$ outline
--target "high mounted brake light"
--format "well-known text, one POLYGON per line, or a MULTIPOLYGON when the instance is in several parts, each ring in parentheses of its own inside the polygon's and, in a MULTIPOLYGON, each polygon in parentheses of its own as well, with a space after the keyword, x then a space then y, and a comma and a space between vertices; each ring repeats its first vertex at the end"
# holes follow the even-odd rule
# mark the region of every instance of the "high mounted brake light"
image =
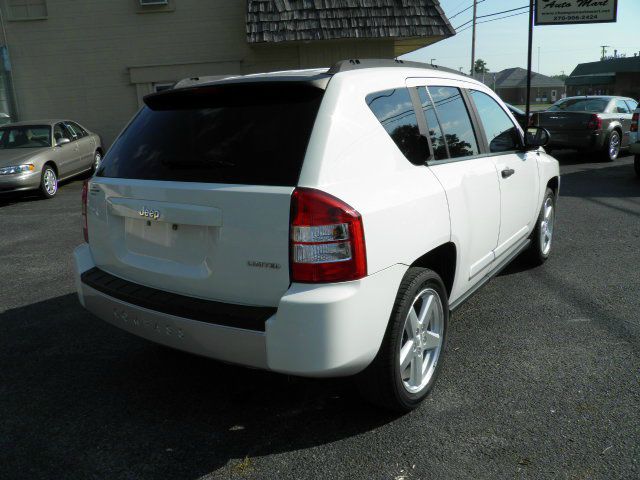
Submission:
POLYGON ((291 204, 291 236, 290 240, 291 278, 292 282, 311 283, 324 283, 357 280, 367 275, 366 253, 362 218, 358 212, 342 201, 324 192, 307 188, 296 188, 293 193, 291 204))

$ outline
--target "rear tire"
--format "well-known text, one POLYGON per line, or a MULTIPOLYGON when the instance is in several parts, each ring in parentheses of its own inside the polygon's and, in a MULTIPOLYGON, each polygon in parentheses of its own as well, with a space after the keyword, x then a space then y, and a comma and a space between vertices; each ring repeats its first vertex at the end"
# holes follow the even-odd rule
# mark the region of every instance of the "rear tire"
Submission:
POLYGON ((407 412, 416 408, 428 394, 433 387, 441 367, 446 344, 449 313, 447 292, 441 279, 436 273, 428 269, 412 267, 406 273, 401 283, 390 318, 389 324, 379 351, 372 363, 356 377, 357 384, 361 393, 366 400, 381 407, 402 412, 407 412))
POLYGON ((536 222, 536 226, 531 238, 532 242, 530 246, 523 255, 532 266, 539 266, 546 262, 550 255, 553 243, 553 233, 555 224, 556 200, 554 192, 549 188, 547 188, 545 194, 540 212, 536 222))
POLYGON ((58 188, 58 182, 57 175, 55 171, 51 165, 45 165, 42 171, 41 180, 39 189, 41 194, 45 199, 49 199, 54 197, 57 192, 58 188))
POLYGON ((607 137, 602 155, 604 161, 611 162, 615 161, 618 157, 620 153, 621 147, 621 139, 620 134, 617 130, 613 130, 607 137))

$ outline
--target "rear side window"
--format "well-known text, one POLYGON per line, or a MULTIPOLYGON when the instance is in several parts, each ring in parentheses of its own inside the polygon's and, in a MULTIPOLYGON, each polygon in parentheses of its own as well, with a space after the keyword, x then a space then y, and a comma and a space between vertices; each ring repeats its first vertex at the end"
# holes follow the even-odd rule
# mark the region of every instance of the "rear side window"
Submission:
POLYGON ((478 146, 468 111, 459 89, 454 87, 430 86, 428 89, 437 113, 440 122, 440 126, 444 134, 451 158, 457 158, 479 154, 478 146))
POLYGON ((631 112, 633 112, 638 107, 638 103, 636 101, 632 100, 626 100, 627 105, 628 105, 631 112))
POLYGON ((506 113, 495 100, 488 95, 480 91, 472 90, 470 95, 474 102, 486 134, 490 152, 500 152, 513 151, 521 144, 519 131, 506 113))
POLYGON ((366 98, 366 103, 405 157, 412 163, 417 165, 425 163, 427 153, 422 142, 416 115, 408 89, 402 87, 369 94, 366 98))
POLYGON ((621 100, 617 100, 615 106, 617 114, 618 113, 627 114, 631 113, 625 101, 621 100))
POLYGON ((324 91, 307 84, 273 83, 219 85, 179 90, 172 90, 146 97, 144 107, 117 140, 107 154, 97 175, 102 177, 173 181, 284 186, 293 186, 297 184, 309 139, 324 91))

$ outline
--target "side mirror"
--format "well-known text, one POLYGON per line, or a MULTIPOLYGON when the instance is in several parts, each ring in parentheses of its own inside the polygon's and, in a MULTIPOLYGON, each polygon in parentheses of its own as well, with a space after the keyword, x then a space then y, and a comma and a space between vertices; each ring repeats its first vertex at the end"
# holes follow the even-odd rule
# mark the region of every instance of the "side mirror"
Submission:
POLYGON ((531 150, 546 146, 550 140, 550 134, 548 130, 543 127, 528 127, 525 131, 525 149, 531 150))
POLYGON ((70 141, 68 138, 61 138, 56 141, 56 146, 59 147, 60 147, 71 142, 70 141))

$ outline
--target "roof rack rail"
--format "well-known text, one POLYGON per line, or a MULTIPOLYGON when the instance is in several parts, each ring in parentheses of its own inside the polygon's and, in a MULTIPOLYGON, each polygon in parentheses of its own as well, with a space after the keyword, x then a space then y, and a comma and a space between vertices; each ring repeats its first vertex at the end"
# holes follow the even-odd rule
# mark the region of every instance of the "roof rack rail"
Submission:
POLYGON ((460 75, 467 75, 459 71, 449 68, 436 65, 410 61, 406 61, 397 59, 351 59, 347 60, 343 60, 336 63, 326 72, 331 75, 347 71, 372 68, 391 67, 418 68, 432 70, 442 71, 450 73, 454 73, 460 75))

